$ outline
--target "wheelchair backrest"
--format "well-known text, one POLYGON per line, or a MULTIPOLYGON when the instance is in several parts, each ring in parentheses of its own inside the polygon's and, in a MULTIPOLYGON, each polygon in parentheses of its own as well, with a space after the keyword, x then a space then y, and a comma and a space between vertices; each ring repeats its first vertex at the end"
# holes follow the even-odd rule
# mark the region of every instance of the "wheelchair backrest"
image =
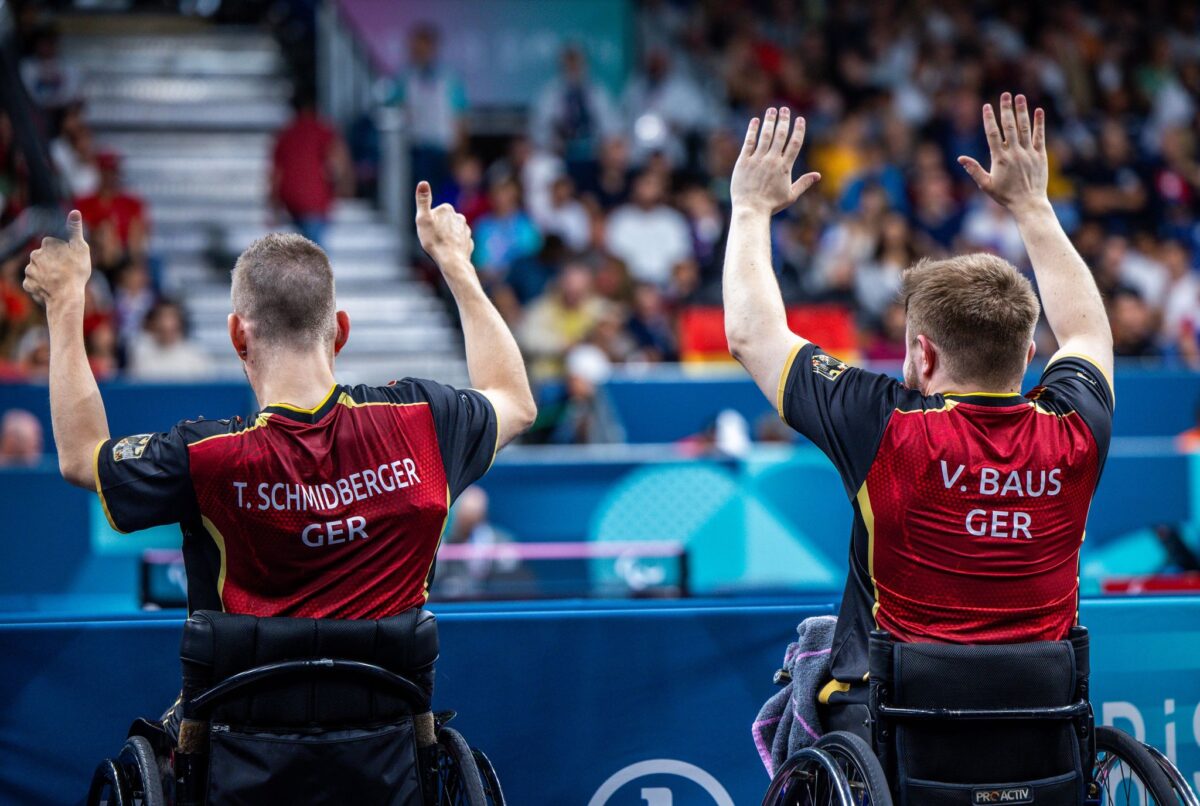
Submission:
POLYGON ((196 610, 185 624, 181 646, 184 698, 192 697, 238 673, 280 661, 332 658, 373 664, 412 680, 426 694, 426 701, 418 707, 398 695, 334 674, 283 677, 216 706, 212 720, 243 726, 273 728, 357 725, 387 721, 427 707, 432 691, 433 669, 440 650, 435 615, 425 610, 415 609, 381 620, 347 620, 263 617, 196 610))
POLYGON ((870 664, 876 746, 902 803, 981 804, 995 802, 1080 803, 1090 751, 1091 717, 1086 705, 1089 670, 1087 632, 1078 627, 1066 641, 999 645, 955 645, 893 642, 883 633, 872 634, 870 664), (1063 715, 1077 705, 1074 717, 1063 715))

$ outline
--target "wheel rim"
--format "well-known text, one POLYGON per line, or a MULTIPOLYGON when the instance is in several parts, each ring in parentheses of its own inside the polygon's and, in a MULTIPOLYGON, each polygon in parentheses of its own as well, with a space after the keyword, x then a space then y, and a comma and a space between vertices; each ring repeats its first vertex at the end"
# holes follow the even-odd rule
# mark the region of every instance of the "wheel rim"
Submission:
POLYGON ((437 771, 438 793, 438 802, 440 806, 470 806, 461 771, 456 761, 451 754, 441 751, 438 755, 437 771))
POLYGON ((868 806, 872 803, 870 795, 870 789, 865 775, 854 758, 834 745, 823 748, 839 767, 846 778, 852 795, 852 803, 856 806, 868 806))
POLYGON ((1102 806, 1168 806, 1168 804, 1159 804, 1150 793, 1145 782, 1124 758, 1108 750, 1097 751, 1095 771, 1092 779, 1097 790, 1094 794, 1094 800, 1102 806))
POLYGON ((806 755, 801 758, 793 757, 778 774, 764 802, 779 806, 839 806, 856 802, 850 799, 849 791, 840 778, 839 766, 829 753, 810 749, 799 752, 806 755))

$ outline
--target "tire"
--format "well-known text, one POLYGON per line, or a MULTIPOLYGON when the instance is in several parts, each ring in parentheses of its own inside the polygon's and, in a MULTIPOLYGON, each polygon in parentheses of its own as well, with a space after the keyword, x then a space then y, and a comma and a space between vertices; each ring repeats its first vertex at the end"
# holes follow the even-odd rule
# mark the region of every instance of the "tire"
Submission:
POLYGON ((1200 800, 1175 765, 1163 754, 1152 746, 1146 744, 1142 745, 1150 755, 1157 761, 1175 792, 1180 806, 1200 806, 1200 800))
POLYGON ((93 775, 86 802, 88 806, 129 806, 132 802, 132 798, 128 797, 129 787, 119 763, 110 758, 101 762, 97 767, 93 775))
POLYGON ((148 740, 140 735, 128 738, 118 757, 118 763, 124 771, 129 784, 131 803, 147 806, 166 806, 160 769, 156 755, 148 740))
POLYGON ((507 806, 496 772, 489 758, 481 751, 473 748, 472 752, 481 777, 485 796, 490 806, 507 806))
POLYGON ((438 733, 437 773, 436 806, 489 806, 474 755, 461 734, 451 728, 441 728, 438 733))
POLYGON ((809 747, 792 754, 776 772, 761 806, 854 806, 855 802, 846 778, 839 765, 825 750, 809 747))
POLYGON ((856 734, 844 731, 836 731, 827 734, 816 742, 815 747, 826 752, 838 765, 847 779, 851 789, 855 806, 892 806, 892 797, 889 783, 878 759, 869 744, 856 734))
POLYGON ((1161 766, 1142 744, 1127 734, 1111 727, 1104 726, 1096 729, 1096 745, 1097 757, 1090 784, 1094 788, 1089 794, 1098 797, 1099 806, 1106 806, 1119 802, 1137 802, 1145 805, 1174 806, 1178 803, 1175 792, 1161 766), (1131 792, 1130 787, 1137 787, 1137 792, 1131 792))

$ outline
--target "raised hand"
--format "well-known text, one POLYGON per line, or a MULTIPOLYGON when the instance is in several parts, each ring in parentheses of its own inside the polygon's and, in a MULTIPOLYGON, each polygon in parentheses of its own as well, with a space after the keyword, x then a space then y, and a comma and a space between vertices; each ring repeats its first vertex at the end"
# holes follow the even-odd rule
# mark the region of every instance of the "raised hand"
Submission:
POLYGON ((1015 213, 1028 208, 1047 205, 1048 164, 1045 142, 1044 111, 1040 108, 1036 109, 1031 122, 1027 99, 1021 94, 1014 99, 1009 92, 1001 96, 999 125, 993 107, 987 103, 983 108, 983 123, 989 146, 991 165, 990 172, 984 170, 976 160, 966 156, 959 156, 958 161, 981 189, 997 202, 1015 213))
POLYGON ((68 241, 48 237, 43 239, 41 247, 30 254, 30 261, 25 270, 24 289, 39 302, 45 304, 74 299, 83 302, 84 290, 92 271, 89 247, 83 236, 83 223, 80 211, 74 210, 69 213, 67 224, 68 241))
POLYGON ((471 231, 464 216, 460 214, 449 204, 443 204, 431 209, 432 193, 429 182, 421 181, 416 188, 416 226, 421 246, 445 273, 464 261, 469 266, 474 247, 471 231))
POLYGON ((761 123, 758 118, 752 119, 748 127, 744 144, 735 166, 731 181, 731 201, 735 209, 745 209, 773 214, 791 205, 821 177, 818 173, 807 173, 793 182, 791 177, 794 164, 803 144, 806 124, 803 117, 797 117, 789 135, 790 109, 784 107, 778 110, 771 108, 767 110, 761 123))

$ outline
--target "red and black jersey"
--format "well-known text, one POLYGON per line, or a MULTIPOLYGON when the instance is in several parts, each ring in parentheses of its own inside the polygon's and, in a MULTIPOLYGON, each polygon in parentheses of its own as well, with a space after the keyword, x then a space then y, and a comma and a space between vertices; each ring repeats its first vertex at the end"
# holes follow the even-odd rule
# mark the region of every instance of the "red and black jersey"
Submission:
POLYGON ((1088 511, 1107 453, 1111 432, 1113 398, 1110 383, 1092 361, 1080 356, 1063 356, 1045 369, 1039 385, 1026 396, 964 392, 925 396, 886 376, 851 367, 806 342, 795 350, 779 382, 779 416, 823 450, 837 466, 854 510, 849 572, 833 646, 833 678, 846 683, 863 680, 867 670, 867 636, 873 627, 890 631, 898 640, 961 643, 997 643, 1063 639, 1076 620, 1078 604, 1078 562, 1088 511))
POLYGON ((378 619, 425 603, 436 553, 451 502, 490 467, 498 443, 495 411, 483 394, 410 378, 387 387, 334 386, 322 404, 306 411, 287 404, 272 404, 249 419, 183 421, 166 433, 146 434, 104 441, 96 449, 97 488, 111 525, 121 532, 175 522, 181 523, 190 610, 210 609, 264 616, 378 619))

